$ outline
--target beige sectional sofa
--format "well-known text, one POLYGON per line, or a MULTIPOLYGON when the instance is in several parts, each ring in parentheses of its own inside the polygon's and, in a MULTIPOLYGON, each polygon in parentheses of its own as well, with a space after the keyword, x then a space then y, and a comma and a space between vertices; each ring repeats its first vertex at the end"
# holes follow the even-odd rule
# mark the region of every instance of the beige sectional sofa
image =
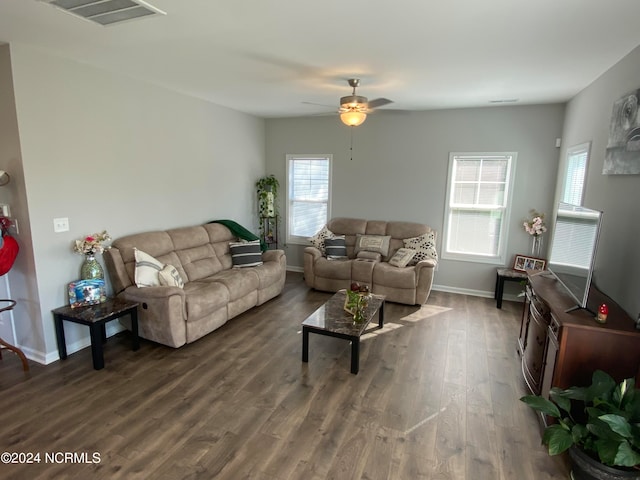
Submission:
POLYGON ((283 250, 269 250, 262 253, 262 265, 234 269, 230 252, 230 243, 239 239, 225 226, 216 222, 203 225, 129 235, 115 240, 110 249, 105 251, 104 260, 116 296, 141 303, 139 311, 139 332, 141 337, 172 347, 178 347, 196 340, 218 328, 232 318, 280 294, 284 286, 286 270, 286 258, 283 250), (162 264, 175 267, 184 286, 159 286, 137 287, 136 282, 136 249, 150 255, 162 264))
POLYGON ((412 222, 394 221, 374 221, 350 218, 334 218, 327 223, 326 227, 333 235, 345 237, 347 259, 329 259, 318 245, 306 247, 304 251, 304 277, 308 286, 317 290, 333 292, 350 287, 352 282, 369 285, 373 293, 386 295, 388 301, 412 305, 424 304, 429 297, 437 264, 437 254, 435 250, 435 232, 427 225, 412 222), (399 267, 390 264, 389 261, 399 249, 407 246, 407 239, 431 237, 433 245, 433 258, 421 259, 414 265, 399 267), (380 255, 358 248, 358 239, 360 235, 388 237, 388 251, 386 255, 380 255))

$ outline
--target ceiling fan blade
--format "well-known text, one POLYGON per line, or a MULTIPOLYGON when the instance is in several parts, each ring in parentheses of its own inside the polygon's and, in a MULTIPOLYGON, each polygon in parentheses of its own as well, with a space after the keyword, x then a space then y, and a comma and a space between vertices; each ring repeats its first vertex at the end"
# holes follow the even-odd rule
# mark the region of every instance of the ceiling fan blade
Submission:
POLYGON ((338 108, 334 105, 330 105, 317 103, 311 102, 303 101, 300 103, 309 105, 320 106, 334 109, 338 108))
POLYGON ((378 98, 368 102, 368 109, 372 109, 376 108, 389 104, 394 102, 390 100, 385 98, 378 98))

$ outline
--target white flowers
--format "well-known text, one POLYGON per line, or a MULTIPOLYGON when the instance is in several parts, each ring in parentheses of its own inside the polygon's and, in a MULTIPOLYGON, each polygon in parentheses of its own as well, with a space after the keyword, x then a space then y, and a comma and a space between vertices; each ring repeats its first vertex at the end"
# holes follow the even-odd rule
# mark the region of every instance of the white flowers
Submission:
POLYGON ((103 242, 112 240, 110 236, 105 229, 105 231, 87 236, 81 240, 75 240, 73 247, 73 251, 76 253, 86 255, 94 255, 98 253, 102 253, 106 249, 110 247, 104 247, 103 242))
POLYGON ((523 223, 524 228, 527 233, 533 236, 537 236, 541 235, 547 231, 544 221, 544 214, 541 214, 534 210, 530 211, 532 219, 523 223))

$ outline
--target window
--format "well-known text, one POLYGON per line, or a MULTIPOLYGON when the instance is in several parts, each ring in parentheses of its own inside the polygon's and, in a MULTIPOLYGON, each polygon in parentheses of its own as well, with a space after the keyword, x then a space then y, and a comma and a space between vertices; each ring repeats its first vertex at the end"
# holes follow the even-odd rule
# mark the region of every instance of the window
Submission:
POLYGON ((590 146, 590 142, 570 147, 567 151, 567 157, 565 174, 562 189, 561 201, 569 204, 581 206, 583 201, 583 197, 590 146))
POLYGON ((506 232, 509 217, 512 180, 516 157, 516 153, 450 153, 449 170, 445 216, 445 232, 443 258, 466 260, 490 263, 505 264, 506 232))
POLYGON ((308 244, 308 239, 321 229, 327 223, 330 213, 330 195, 331 167, 332 155, 287 155, 287 242, 308 244))

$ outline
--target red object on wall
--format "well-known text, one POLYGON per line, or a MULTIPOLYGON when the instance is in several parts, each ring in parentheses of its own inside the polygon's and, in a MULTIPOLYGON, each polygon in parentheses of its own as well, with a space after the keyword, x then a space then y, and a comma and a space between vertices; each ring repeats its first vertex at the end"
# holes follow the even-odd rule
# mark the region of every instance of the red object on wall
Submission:
POLYGON ((19 246, 17 242, 13 237, 9 235, 5 235, 3 238, 3 243, 0 249, 0 276, 6 274, 10 270, 14 263, 17 256, 19 250, 19 246))

